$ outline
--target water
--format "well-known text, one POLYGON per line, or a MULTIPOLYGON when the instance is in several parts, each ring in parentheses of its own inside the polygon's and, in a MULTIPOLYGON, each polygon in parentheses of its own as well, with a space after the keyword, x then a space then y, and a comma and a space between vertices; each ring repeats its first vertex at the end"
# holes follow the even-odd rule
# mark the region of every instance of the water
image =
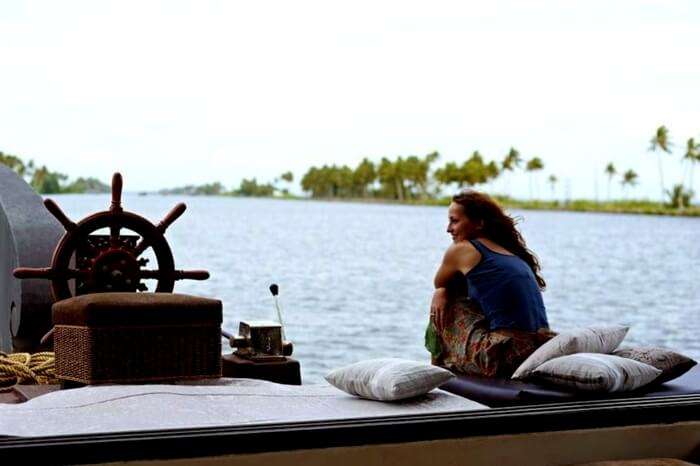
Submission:
MULTIPOLYGON (((432 290, 432 278, 450 239, 446 233, 446 208, 212 197, 140 196, 125 194, 123 206, 157 223, 176 202, 185 201, 189 210, 166 232, 178 269, 208 269, 212 276, 207 282, 179 281, 174 291, 222 299, 224 306, 224 328, 236 332, 239 321, 273 317, 273 302, 267 286, 278 282, 287 335, 295 344, 294 358, 301 360, 304 382, 319 382, 328 370, 362 359, 391 356, 428 361, 430 357, 422 344, 432 290)), ((625 343, 663 345, 700 359, 700 241, 700 219, 563 212, 515 211, 523 220, 520 226, 530 248, 538 254, 548 286, 544 296, 551 327, 556 330, 597 323, 624 323, 632 326, 625 343)), ((109 206, 108 195, 65 195, 53 197, 73 220, 109 206)))

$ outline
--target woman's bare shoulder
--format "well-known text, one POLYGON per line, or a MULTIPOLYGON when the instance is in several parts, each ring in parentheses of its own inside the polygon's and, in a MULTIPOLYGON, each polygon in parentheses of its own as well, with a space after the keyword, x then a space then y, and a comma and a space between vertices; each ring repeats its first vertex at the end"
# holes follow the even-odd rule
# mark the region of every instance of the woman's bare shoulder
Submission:
POLYGON ((439 267, 435 277, 434 282, 436 288, 446 287, 448 283, 457 271, 465 274, 481 260, 480 254, 472 244, 467 241, 462 242, 460 241, 452 244, 448 247, 443 259, 443 263, 439 267))
POLYGON ((461 268, 472 265, 479 260, 481 255, 472 243, 468 241, 458 241, 451 244, 448 248, 445 254, 445 260, 457 264, 461 268))

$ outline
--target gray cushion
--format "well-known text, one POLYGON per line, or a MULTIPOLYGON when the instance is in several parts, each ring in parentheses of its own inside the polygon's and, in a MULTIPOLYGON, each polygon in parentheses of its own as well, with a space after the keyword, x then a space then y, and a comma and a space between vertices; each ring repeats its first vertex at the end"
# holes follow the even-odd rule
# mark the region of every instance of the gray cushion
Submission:
POLYGON ((332 385, 350 394, 369 399, 383 401, 393 401, 422 395, 441 385, 454 376, 450 371, 436 366, 408 360, 388 358, 361 361, 332 371, 324 378, 332 385))
POLYGON ((643 347, 626 347, 618 349, 613 352, 614 355, 648 364, 662 371, 661 375, 653 383, 662 383, 667 382, 681 376, 698 363, 695 360, 666 348, 656 347, 643 347))
POLYGON ((657 384, 655 380, 651 383, 633 392, 622 392, 610 393, 578 391, 552 385, 546 386, 532 382, 517 381, 509 379, 496 379, 458 374, 439 388, 492 407, 547 403, 597 399, 623 399, 633 397, 652 397, 696 394, 700 394, 700 366, 696 366, 678 378, 663 384, 657 384))
POLYGON ((546 362, 533 371, 532 377, 539 381, 543 381, 557 385, 584 391, 609 392, 621 392, 634 390, 650 383, 660 375, 662 371, 647 364, 607 354, 593 353, 578 353, 552 359, 546 362))
POLYGON ((513 374, 512 379, 527 379, 537 367, 551 359, 575 353, 611 353, 622 341, 626 335, 629 327, 620 325, 599 325, 574 330, 557 335, 541 346, 524 361, 513 374))

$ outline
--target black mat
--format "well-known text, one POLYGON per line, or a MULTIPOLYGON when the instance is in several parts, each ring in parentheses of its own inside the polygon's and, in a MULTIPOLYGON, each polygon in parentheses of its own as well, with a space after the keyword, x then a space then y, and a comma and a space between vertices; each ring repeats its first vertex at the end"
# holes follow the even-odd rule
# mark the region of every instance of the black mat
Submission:
POLYGON ((441 389, 486 405, 492 407, 587 400, 594 399, 606 399, 661 396, 691 394, 700 394, 700 364, 680 377, 664 384, 648 386, 635 391, 615 394, 599 393, 586 393, 565 391, 545 386, 506 379, 497 379, 460 375, 444 384, 441 389))

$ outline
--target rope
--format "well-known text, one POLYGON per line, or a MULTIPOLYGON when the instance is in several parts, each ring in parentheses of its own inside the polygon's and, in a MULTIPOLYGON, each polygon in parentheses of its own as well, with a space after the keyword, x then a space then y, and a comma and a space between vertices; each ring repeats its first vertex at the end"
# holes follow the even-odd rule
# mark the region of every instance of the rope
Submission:
POLYGON ((0 387, 0 391, 11 389, 13 385, 20 384, 54 384, 59 382, 55 376, 55 358, 53 352, 27 353, 9 353, 0 352, 0 387))

